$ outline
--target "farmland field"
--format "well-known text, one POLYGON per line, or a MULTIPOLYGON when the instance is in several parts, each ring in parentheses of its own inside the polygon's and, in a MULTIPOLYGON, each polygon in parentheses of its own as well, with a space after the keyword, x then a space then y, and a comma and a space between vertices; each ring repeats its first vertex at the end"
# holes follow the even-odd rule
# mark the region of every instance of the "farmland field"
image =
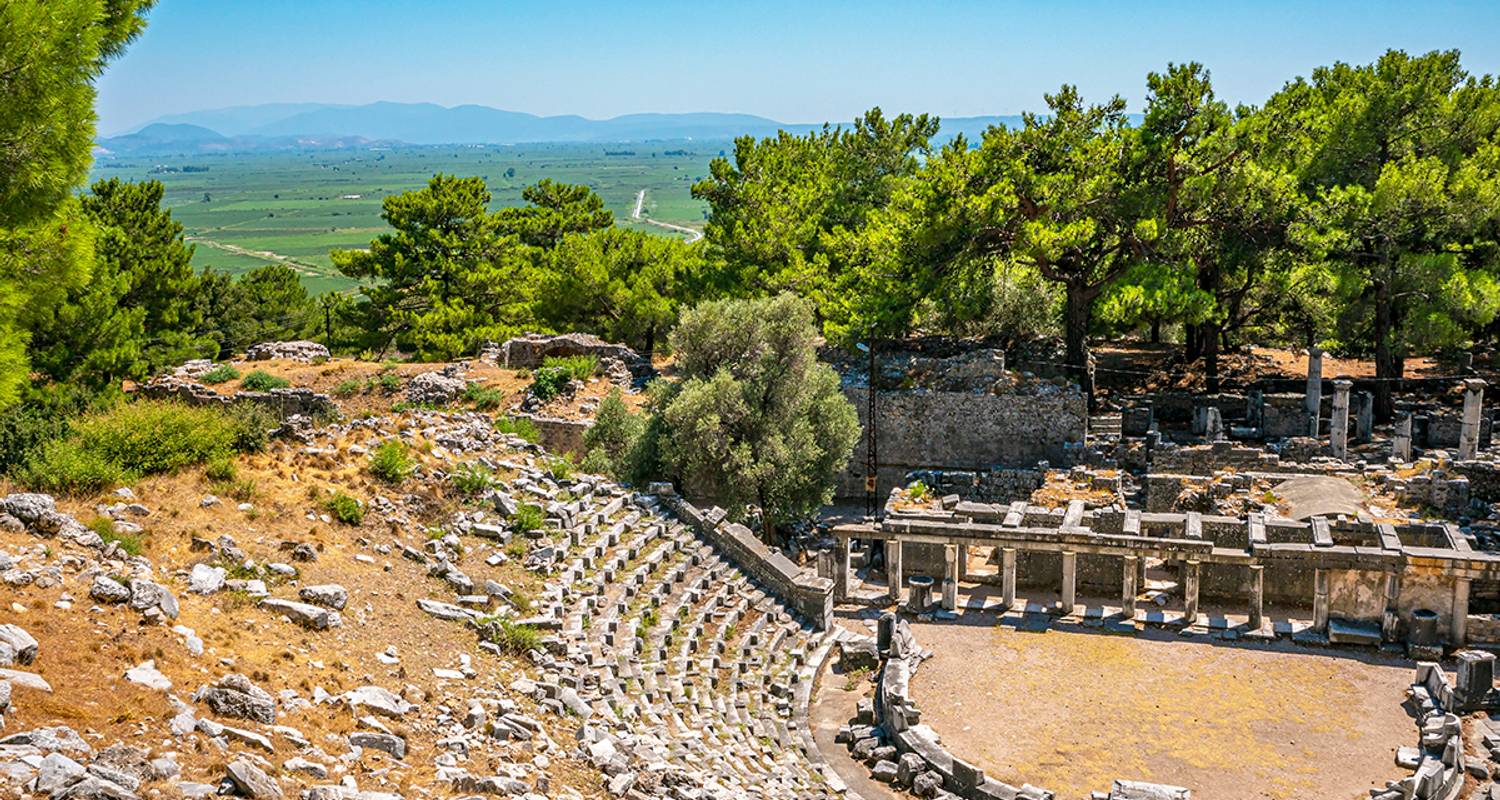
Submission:
POLYGON ((494 198, 493 207, 521 205, 521 189, 544 178, 592 186, 614 213, 617 225, 635 227, 660 235, 677 235, 663 229, 630 220, 638 191, 647 190, 643 214, 651 219, 701 229, 707 207, 689 195, 692 182, 706 175, 709 161, 731 146, 729 142, 660 142, 628 145, 414 146, 301 152, 98 156, 92 177, 162 181, 166 190, 165 201, 196 247, 193 265, 241 273, 268 263, 283 262, 299 271, 310 291, 342 290, 354 284, 331 268, 329 249, 363 247, 387 228, 379 217, 383 198, 422 186, 436 172, 484 177, 494 198))

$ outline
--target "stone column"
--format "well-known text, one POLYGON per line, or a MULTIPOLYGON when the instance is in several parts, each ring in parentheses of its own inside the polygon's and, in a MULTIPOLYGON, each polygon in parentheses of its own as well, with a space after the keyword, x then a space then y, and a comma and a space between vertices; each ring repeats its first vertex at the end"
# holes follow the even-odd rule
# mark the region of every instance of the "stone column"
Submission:
POLYGON ((1464 578, 1456 578, 1454 584, 1452 610, 1451 645, 1455 647, 1465 647, 1467 642, 1467 619, 1469 606, 1470 584, 1470 579, 1464 578))
POLYGON ((1003 547, 1001 551, 1002 593, 1002 602, 1007 611, 1016 605, 1017 570, 1017 550, 1012 547, 1003 547))
POLYGON ((1309 435, 1316 437, 1320 436, 1319 421, 1321 402, 1322 378, 1322 358, 1323 352, 1320 348, 1314 347, 1308 350, 1309 361, 1306 388, 1305 407, 1309 416, 1309 435))
POLYGON ((836 602, 843 602, 849 599, 851 580, 851 565, 853 541, 850 537, 838 540, 836 547, 833 579, 834 583, 834 598, 836 602))
POLYGON ((898 605, 902 602, 904 585, 902 562, 902 548, 900 539, 894 539, 886 542, 886 568, 888 580, 888 587, 890 600, 898 605))
POLYGON ((958 548, 954 545, 944 545, 945 559, 945 573, 942 585, 942 595, 941 604, 943 609, 949 611, 955 611, 957 607, 957 593, 959 578, 959 564, 957 554, 958 548))
POLYGON ((1198 615, 1200 582, 1200 562, 1196 560, 1189 560, 1184 563, 1182 569, 1184 608, 1184 623, 1188 625, 1195 624, 1198 615))
POLYGON ((957 546, 958 572, 958 579, 961 581, 966 581, 970 579, 970 575, 968 567, 968 545, 961 544, 957 546))
POLYGON ((1314 590, 1313 629, 1319 633, 1326 634, 1328 630, 1329 614, 1329 576, 1327 570, 1317 568, 1314 574, 1314 590))
POLYGON ((1076 606, 1076 567, 1077 553, 1072 551, 1063 551, 1061 555, 1061 608, 1064 615, 1071 614, 1076 606))
POLYGON ((1398 641, 1399 613, 1400 572, 1390 572, 1386 574, 1384 592, 1384 612, 1382 622, 1382 640, 1389 642, 1398 641))
POLYGON ((1122 580, 1122 616, 1128 621, 1133 620, 1136 612, 1137 594, 1137 570, 1139 559, 1136 555, 1128 555, 1123 557, 1122 580))
POLYGON ((1483 394, 1486 381, 1475 378, 1464 380, 1464 391, 1463 412, 1457 458, 1461 460, 1473 459, 1477 452, 1480 432, 1483 394))
POLYGON ((1392 451, 1392 459, 1401 463, 1410 463, 1412 453, 1412 428, 1413 422, 1411 413, 1407 413, 1397 422, 1393 438, 1392 451))
POLYGON ((1374 398, 1371 392, 1359 392, 1354 395, 1353 415, 1355 419, 1353 439, 1358 443, 1369 443, 1373 438, 1373 416, 1374 398))
POLYGON ((1248 624, 1249 629, 1257 631, 1263 627, 1264 623, 1263 611, 1264 597, 1264 566, 1257 564, 1249 565, 1250 591, 1249 617, 1248 624))
POLYGON ((1348 432, 1350 391, 1353 382, 1338 379, 1334 384, 1335 392, 1332 403, 1330 431, 1330 443, 1333 457, 1342 460, 1348 457, 1348 432))

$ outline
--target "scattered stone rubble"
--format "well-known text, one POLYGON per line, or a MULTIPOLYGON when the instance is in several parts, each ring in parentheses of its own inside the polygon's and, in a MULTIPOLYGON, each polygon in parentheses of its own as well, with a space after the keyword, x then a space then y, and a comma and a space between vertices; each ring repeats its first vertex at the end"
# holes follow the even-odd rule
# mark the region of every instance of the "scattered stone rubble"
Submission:
POLYGON ((408 402, 417 405, 443 406, 456 401, 468 387, 468 381, 463 378, 467 364, 460 362, 447 365, 439 370, 418 374, 407 381, 405 393, 408 402))
MULTIPOLYGON (((834 640, 766 589, 693 525, 722 524, 723 512, 699 513, 686 525, 657 494, 636 494, 590 475, 554 479, 539 448, 494 430, 487 415, 413 410, 397 417, 362 419, 314 430, 306 442, 276 444, 274 450, 310 460, 360 454, 388 438, 422 439, 431 458, 400 497, 370 497, 367 506, 396 538, 390 545, 370 541, 370 553, 413 559, 452 590, 451 600, 416 597, 409 608, 479 638, 480 659, 503 655, 506 626, 523 626, 539 636, 507 686, 469 686, 463 698, 437 701, 411 686, 369 684, 335 695, 317 687, 279 690, 226 664, 205 664, 206 679, 187 695, 149 659, 120 668, 124 681, 165 696, 173 712, 161 720, 159 748, 102 748, 69 728, 37 728, 0 739, 0 796, 131 798, 153 796, 164 783, 186 798, 211 796, 397 799, 373 770, 354 783, 360 753, 376 753, 402 770, 409 759, 429 759, 435 782, 403 796, 506 795, 534 799, 579 797, 551 777, 550 763, 573 759, 599 769, 599 790, 618 797, 838 797, 840 782, 817 755, 805 717, 816 673, 834 640), (516 476, 487 490, 431 537, 416 485, 436 485, 466 462, 516 476), (528 597, 496 581, 469 578, 476 558, 492 564, 512 559, 545 578, 544 589, 528 597), (321 708, 343 710, 357 723, 351 734, 314 739, 299 732, 299 716, 321 708), (206 746, 224 754, 215 774, 184 780, 181 752, 206 746), (522 531, 513 520, 522 503, 541 506, 546 525, 522 531), (438 745, 414 751, 415 734, 438 745)), ((6 527, 39 542, 19 558, 0 552, 5 570, 29 581, 67 580, 101 608, 134 608, 144 622, 174 624, 179 602, 204 603, 232 590, 260 602, 243 612, 303 625, 316 638, 361 615, 361 601, 342 585, 301 581, 298 564, 317 563, 317 550, 289 542, 278 550, 292 563, 252 558, 229 534, 192 539, 192 564, 170 574, 105 542, 41 494, 0 496, 6 527), (52 571, 57 559, 74 559, 67 573, 52 571), (251 569, 270 580, 239 578, 251 569), (66 554, 49 547, 66 541, 66 554)), ((36 649, 23 628, 0 626, 0 716, 15 702, 9 687, 46 687, 31 667, 65 655, 36 649)), ((154 510, 124 494, 97 509, 122 524, 149 522, 154 510)), ((477 675, 466 653, 452 668, 434 670, 434 679, 464 686, 477 675)), ((204 651, 193 632, 179 625, 173 631, 193 654, 204 651)), ((403 663, 394 646, 378 656, 387 664, 403 663)))
POLYGON ((547 358, 583 355, 592 355, 599 358, 601 371, 615 381, 620 382, 622 368, 629 377, 622 382, 626 385, 649 378, 654 372, 649 360, 625 345, 607 342, 591 334, 569 333, 556 335, 531 334, 511 339, 501 344, 490 343, 481 350, 480 359, 494 362, 500 366, 515 369, 534 369, 541 366, 547 358))
POLYGON ((249 361, 280 359, 308 362, 318 359, 328 359, 331 353, 325 345, 305 340, 296 341, 278 341, 258 343, 249 347, 244 358, 249 361))

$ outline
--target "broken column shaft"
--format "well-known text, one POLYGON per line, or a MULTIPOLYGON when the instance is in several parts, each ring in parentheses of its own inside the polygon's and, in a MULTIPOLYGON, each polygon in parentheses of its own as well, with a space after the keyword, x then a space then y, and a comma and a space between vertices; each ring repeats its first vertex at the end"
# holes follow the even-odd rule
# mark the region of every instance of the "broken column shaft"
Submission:
POLYGON ((1061 612, 1065 615, 1071 614, 1076 606, 1076 582, 1077 572, 1076 568, 1077 558, 1076 552, 1070 551, 1063 551, 1061 555, 1061 612))
POLYGON ((1483 394, 1486 382, 1481 379, 1465 379, 1464 384, 1463 412, 1458 449, 1458 460, 1472 460, 1477 452, 1480 432, 1483 394))
POLYGON ((1322 350, 1315 347, 1309 349, 1308 354, 1309 359, 1305 401, 1305 406, 1309 419, 1309 435, 1315 437, 1320 435, 1319 421, 1321 402, 1322 378, 1322 350))
POLYGON ((1345 380, 1338 380, 1333 383, 1335 392, 1332 403, 1330 430, 1330 444, 1333 457, 1340 460, 1346 459, 1348 454, 1348 432, 1350 393, 1352 382, 1345 380))

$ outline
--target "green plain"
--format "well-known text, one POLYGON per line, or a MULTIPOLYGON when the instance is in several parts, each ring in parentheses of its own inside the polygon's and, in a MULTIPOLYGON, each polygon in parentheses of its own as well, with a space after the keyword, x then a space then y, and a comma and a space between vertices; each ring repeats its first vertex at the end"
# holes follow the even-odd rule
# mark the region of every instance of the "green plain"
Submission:
POLYGON ((639 190, 647 189, 644 216, 702 230, 707 206, 691 197, 691 183, 707 175, 710 160, 732 148, 729 142, 660 142, 625 145, 546 144, 514 146, 404 146, 332 151, 202 154, 175 156, 101 154, 95 162, 92 179, 160 180, 165 186, 165 201, 195 246, 194 265, 242 273, 277 260, 297 269, 311 292, 349 289, 356 283, 333 270, 328 250, 364 247, 387 229, 380 217, 382 200, 386 197, 423 186, 437 172, 485 178, 496 208, 523 204, 522 189, 542 179, 589 185, 602 197, 620 225, 670 237, 678 234, 630 219, 639 190))

